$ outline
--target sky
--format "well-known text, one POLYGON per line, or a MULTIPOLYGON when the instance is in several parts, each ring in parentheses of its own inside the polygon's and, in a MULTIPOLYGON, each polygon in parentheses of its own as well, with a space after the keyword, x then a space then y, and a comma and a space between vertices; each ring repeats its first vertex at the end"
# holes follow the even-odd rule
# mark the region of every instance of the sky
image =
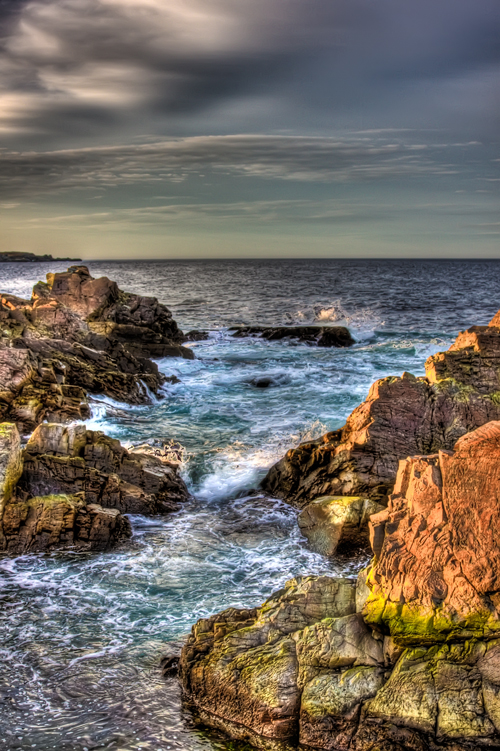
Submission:
POLYGON ((500 0, 136 0, 0 0, 0 249, 96 258, 386 257, 496 258, 500 248, 500 0))

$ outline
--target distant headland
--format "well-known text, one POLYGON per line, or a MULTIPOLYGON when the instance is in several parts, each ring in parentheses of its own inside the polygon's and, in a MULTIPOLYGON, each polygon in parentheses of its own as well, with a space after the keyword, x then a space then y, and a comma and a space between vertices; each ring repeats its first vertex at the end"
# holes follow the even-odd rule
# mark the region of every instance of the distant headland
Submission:
POLYGON ((14 261, 21 262, 39 262, 62 261, 80 261, 83 259, 77 258, 71 258, 67 257, 61 258, 54 258, 51 254, 38 255, 34 253, 24 252, 6 251, 8 252, 0 252, 0 262, 10 262, 14 261))

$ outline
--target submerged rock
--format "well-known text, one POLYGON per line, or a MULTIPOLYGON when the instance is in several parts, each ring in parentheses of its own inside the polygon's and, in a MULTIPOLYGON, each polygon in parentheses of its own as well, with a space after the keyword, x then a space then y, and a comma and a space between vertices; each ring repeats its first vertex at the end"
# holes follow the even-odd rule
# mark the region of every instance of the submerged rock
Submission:
POLYGON ((308 540, 313 550, 325 556, 331 556, 336 553, 343 554, 356 552, 361 548, 369 546, 368 523, 369 517, 379 511, 384 507, 368 498, 343 496, 326 496, 317 499, 305 507, 298 517, 298 523, 302 533, 308 540))
POLYGON ((472 328, 460 334, 449 350, 430 357, 426 363, 426 377, 416 378, 410 374, 378 380, 372 386, 366 400, 352 412, 343 428, 289 450, 285 457, 271 468, 263 482, 263 487, 269 494, 283 499, 301 508, 316 497, 328 495, 361 495, 385 503, 394 485, 399 460, 409 455, 433 453, 441 449, 451 449, 461 436, 490 421, 500 419, 500 312, 488 326, 472 328))
POLYGON ((293 326, 271 327, 244 326, 230 328, 231 335, 235 337, 246 337, 257 336, 269 341, 273 341, 291 338, 299 341, 316 345, 322 347, 348 347, 354 345, 355 341, 347 328, 342 326, 293 326))
POLYGON ((89 415, 86 393, 101 394, 132 403, 143 403, 149 400, 149 392, 157 393, 160 386, 167 380, 149 358, 170 356, 194 358, 192 350, 182 346, 184 336, 177 326, 169 310, 152 297, 144 297, 121 291, 115 283, 106 278, 93 279, 85 266, 72 266, 67 272, 47 275, 47 283, 40 282, 34 286, 31 300, 23 300, 12 295, 0 294, 0 420, 15 421, 23 432, 29 432, 44 419, 61 422, 86 419, 89 415))

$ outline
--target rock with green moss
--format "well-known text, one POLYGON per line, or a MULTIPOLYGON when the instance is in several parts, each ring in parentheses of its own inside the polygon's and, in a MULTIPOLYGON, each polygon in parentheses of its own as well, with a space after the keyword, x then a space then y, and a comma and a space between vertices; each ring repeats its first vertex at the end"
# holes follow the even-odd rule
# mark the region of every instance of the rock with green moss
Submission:
POLYGON ((185 696, 204 721, 241 738, 260 737, 271 741, 290 742, 298 737, 301 690, 299 686, 299 658, 297 652, 297 633, 325 618, 336 618, 355 613, 355 583, 349 580, 324 577, 306 577, 292 580, 258 609, 239 611, 231 609, 196 624, 182 651, 180 671, 185 696))
POLYGON ((370 516, 382 510, 383 506, 368 498, 353 496, 324 496, 316 499, 302 510, 298 518, 298 523, 302 533, 307 539, 312 549, 325 556, 331 556, 335 554, 351 554, 369 546, 368 520, 370 516))
POLYGON ((452 452, 440 452, 436 455, 412 457, 401 462, 394 493, 386 510, 372 517, 370 523, 376 556, 366 580, 370 593, 363 609, 365 620, 374 627, 389 635, 400 645, 428 645, 453 639, 480 639, 500 636, 500 539, 497 533, 497 523, 500 516, 500 422, 496 420, 460 438, 452 452))

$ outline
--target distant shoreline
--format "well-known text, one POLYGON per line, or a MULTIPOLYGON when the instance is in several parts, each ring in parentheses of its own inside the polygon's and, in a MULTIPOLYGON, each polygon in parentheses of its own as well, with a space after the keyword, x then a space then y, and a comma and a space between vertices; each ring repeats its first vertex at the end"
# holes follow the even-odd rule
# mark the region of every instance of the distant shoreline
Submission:
POLYGON ((0 262, 10 262, 14 261, 21 262, 41 262, 64 261, 72 261, 79 262, 83 259, 66 257, 60 258, 55 258, 49 254, 45 254, 41 256, 33 253, 25 252, 16 252, 0 252, 0 262))

